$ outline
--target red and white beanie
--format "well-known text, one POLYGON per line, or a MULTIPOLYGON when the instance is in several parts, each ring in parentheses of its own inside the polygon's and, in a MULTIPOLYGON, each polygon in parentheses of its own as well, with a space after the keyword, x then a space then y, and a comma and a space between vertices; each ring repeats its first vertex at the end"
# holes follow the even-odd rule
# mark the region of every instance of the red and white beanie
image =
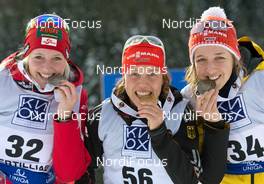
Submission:
POLYGON ((165 53, 164 48, 159 47, 154 45, 147 42, 141 42, 141 43, 129 46, 123 51, 122 60, 122 74, 127 73, 131 67, 136 66, 154 66, 159 68, 162 73, 166 73, 165 57, 165 53))
POLYGON ((66 24, 60 16, 54 15, 55 19, 58 19, 54 21, 58 21, 60 26, 56 25, 49 19, 48 18, 49 22, 45 22, 45 26, 41 25, 41 27, 38 23, 38 17, 45 17, 53 16, 53 15, 49 14, 45 14, 37 17, 33 19, 29 22, 29 28, 26 33, 26 36, 24 42, 24 57, 28 56, 34 49, 41 48, 56 50, 62 53, 66 60, 69 60, 69 55, 71 47, 70 48, 70 43, 69 34, 65 28, 66 24))
POLYGON ((189 42, 189 54, 191 63, 193 63, 194 53, 197 48, 204 46, 209 46, 211 45, 220 46, 227 50, 234 55, 237 60, 240 60, 241 56, 240 57, 240 52, 238 48, 238 44, 236 30, 231 21, 227 19, 226 15, 223 9, 219 7, 212 7, 203 12, 200 21, 195 24, 190 33, 189 42))

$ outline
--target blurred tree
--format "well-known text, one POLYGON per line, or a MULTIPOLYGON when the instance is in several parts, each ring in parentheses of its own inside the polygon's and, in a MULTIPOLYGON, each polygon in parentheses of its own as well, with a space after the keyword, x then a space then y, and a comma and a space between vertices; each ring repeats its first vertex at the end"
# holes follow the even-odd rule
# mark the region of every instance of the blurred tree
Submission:
POLYGON ((116 66, 120 66, 122 49, 124 43, 129 36, 136 34, 156 35, 164 41, 166 51, 167 63, 168 67, 184 67, 189 64, 188 57, 188 41, 189 29, 179 25, 172 28, 162 27, 163 19, 180 22, 189 20, 193 21, 200 16, 203 11, 209 7, 221 5, 226 11, 227 16, 234 22, 238 32, 238 36, 247 35, 251 37, 257 42, 264 46, 263 31, 260 26, 264 24, 264 18, 263 4, 261 0, 253 0, 249 1, 243 0, 213 0, 215 1, 203 0, 196 1, 192 0, 147 0, 143 1, 137 0, 131 1, 111 0, 113 1, 93 0, 86 1, 84 0, 64 1, 60 0, 14 0, 10 1, 6 0, 0 0, 0 46, 1 60, 23 45, 24 31, 27 22, 32 18, 40 14, 54 12, 63 17, 70 20, 72 46, 71 59, 82 68, 85 74, 85 86, 89 92, 89 105, 94 106, 100 102, 100 77, 96 72, 96 65, 116 66), (101 21, 101 28, 82 28, 78 27, 74 21, 85 21, 92 27, 97 21, 101 21))

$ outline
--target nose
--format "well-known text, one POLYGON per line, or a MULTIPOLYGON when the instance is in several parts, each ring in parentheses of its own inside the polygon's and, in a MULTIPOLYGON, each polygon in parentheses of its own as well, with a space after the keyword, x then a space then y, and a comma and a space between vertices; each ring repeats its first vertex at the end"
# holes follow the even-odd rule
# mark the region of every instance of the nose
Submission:
POLYGON ((41 68, 43 72, 49 73, 49 72, 53 71, 53 67, 52 63, 49 59, 45 59, 43 62, 42 66, 41 67, 43 68, 41 68))
POLYGON ((150 81, 147 75, 143 74, 142 76, 141 74, 137 81, 137 87, 139 88, 143 87, 141 88, 146 88, 146 86, 148 86, 150 82, 150 81))
POLYGON ((205 71, 207 75, 211 75, 215 73, 217 69, 214 63, 212 62, 208 62, 206 66, 206 70, 205 71))

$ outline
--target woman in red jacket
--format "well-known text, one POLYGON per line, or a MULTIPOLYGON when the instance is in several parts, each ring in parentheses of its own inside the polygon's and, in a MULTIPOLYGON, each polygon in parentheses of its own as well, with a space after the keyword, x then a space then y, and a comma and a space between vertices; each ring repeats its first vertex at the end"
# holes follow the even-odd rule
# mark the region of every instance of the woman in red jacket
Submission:
POLYGON ((0 177, 4 178, 9 183, 15 184, 30 183, 47 184, 71 182, 80 178, 84 173, 90 162, 90 157, 84 146, 83 140, 84 124, 86 120, 87 110, 87 92, 82 88, 83 76, 82 71, 69 59, 70 45, 68 24, 60 17, 53 14, 46 14, 33 18, 28 24, 23 49, 11 55, 3 61, 0 66, 0 134, 0 177))

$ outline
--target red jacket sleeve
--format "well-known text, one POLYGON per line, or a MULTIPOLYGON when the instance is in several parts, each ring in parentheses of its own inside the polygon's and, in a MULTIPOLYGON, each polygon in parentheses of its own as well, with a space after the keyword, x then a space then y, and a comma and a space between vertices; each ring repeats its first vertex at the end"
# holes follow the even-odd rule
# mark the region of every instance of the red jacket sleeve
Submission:
POLYGON ((91 161, 91 158, 86 148, 85 147, 83 139, 84 129, 88 111, 87 104, 88 99, 86 90, 82 89, 80 104, 81 121, 81 127, 80 127, 77 119, 75 118, 66 122, 58 122, 54 120, 54 140, 53 161, 53 165, 56 176, 58 181, 68 182, 73 181, 78 179, 85 173, 87 168, 91 161))

